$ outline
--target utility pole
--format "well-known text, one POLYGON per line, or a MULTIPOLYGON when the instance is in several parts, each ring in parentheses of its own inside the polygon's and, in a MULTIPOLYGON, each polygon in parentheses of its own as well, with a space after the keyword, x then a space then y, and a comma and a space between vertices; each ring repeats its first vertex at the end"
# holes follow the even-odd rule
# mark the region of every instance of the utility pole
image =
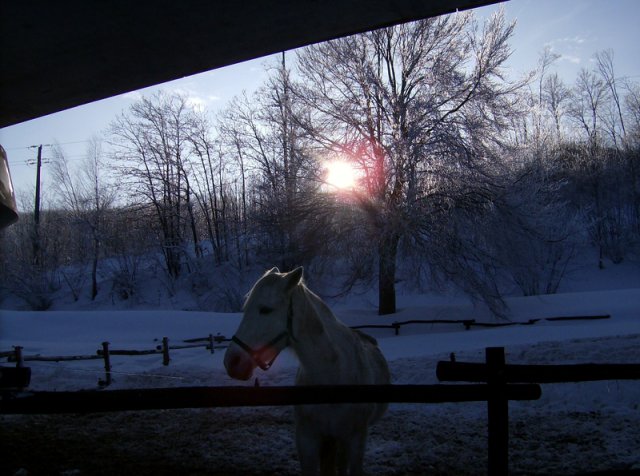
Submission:
POLYGON ((34 222, 36 225, 36 231, 39 225, 40 207, 40 189, 41 177, 42 155, 42 150, 43 146, 42 144, 38 146, 37 161, 36 183, 35 194, 34 220, 34 222))
POLYGON ((36 164, 36 184, 35 193, 34 216, 33 247, 33 264, 37 266, 41 264, 40 230, 39 231, 40 219, 40 197, 41 181, 42 153, 43 145, 41 144, 38 146, 30 146, 38 149, 36 164))

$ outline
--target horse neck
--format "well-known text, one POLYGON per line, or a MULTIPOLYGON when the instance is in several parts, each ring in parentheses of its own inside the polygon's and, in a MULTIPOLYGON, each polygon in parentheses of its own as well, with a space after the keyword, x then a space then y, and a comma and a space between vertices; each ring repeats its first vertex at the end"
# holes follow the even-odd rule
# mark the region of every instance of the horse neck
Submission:
POLYGON ((292 343, 292 347, 298 358, 302 369, 307 373, 323 373, 331 368, 333 363, 337 359, 338 353, 334 336, 338 335, 346 329, 335 317, 321 299, 305 287, 301 285, 294 295, 293 311, 294 315, 294 339, 292 343))

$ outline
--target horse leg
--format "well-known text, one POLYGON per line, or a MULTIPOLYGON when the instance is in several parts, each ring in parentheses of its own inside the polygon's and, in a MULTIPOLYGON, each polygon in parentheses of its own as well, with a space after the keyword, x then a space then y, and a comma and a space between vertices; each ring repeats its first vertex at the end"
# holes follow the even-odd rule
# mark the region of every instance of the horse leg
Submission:
POLYGON ((320 472, 321 476, 336 476, 336 462, 338 443, 336 439, 331 437, 325 437, 322 441, 320 452, 320 472))
POLYGON ((348 472, 343 473, 352 476, 363 476, 363 466, 367 435, 367 429, 364 430, 353 435, 349 440, 345 441, 345 452, 344 456, 345 460, 345 465, 348 469, 348 472))
POLYGON ((345 446, 345 442, 341 440, 338 445, 337 453, 336 458, 336 468, 338 476, 348 476, 348 451, 345 446))
POLYGON ((317 435, 303 428, 302 425, 297 425, 296 432, 296 445, 301 468, 301 476, 318 476, 321 462, 322 441, 317 435))

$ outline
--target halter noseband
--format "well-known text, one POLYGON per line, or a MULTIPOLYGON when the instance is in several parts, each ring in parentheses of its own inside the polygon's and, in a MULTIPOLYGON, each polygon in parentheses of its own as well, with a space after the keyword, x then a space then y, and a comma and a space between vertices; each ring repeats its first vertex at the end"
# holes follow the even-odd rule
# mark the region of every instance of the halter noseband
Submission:
POLYGON ((289 345, 291 341, 297 341, 293 335, 293 311, 292 300, 290 300, 288 309, 286 329, 272 339, 267 343, 261 347, 254 349, 248 345, 235 335, 230 339, 241 347, 250 357, 258 367, 265 371, 271 367, 277 356, 277 354, 268 363, 261 357, 267 350, 283 339, 286 339, 286 343, 285 347, 289 345))

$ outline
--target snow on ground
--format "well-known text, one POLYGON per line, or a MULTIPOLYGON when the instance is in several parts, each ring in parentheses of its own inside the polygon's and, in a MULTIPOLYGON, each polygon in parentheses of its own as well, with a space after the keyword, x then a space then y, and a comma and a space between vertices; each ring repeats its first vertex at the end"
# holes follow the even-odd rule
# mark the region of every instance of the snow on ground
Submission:
MULTIPOLYGON (((91 415, 0 416, 0 445, 8 456, 2 464, 0 474, 297 474, 297 468, 290 407, 129 412, 91 415)), ((615 286, 583 276, 561 295, 509 298, 510 319, 521 323, 533 318, 579 315, 610 314, 610 320, 541 322, 534 325, 464 330, 462 324, 405 326, 396 337, 392 329, 371 329, 390 363, 394 383, 436 384, 435 368, 438 360, 446 360, 453 351, 459 361, 483 361, 486 346, 505 346, 509 363, 640 363, 640 274, 636 272, 616 278, 615 286)), ((640 471, 640 381, 610 381, 588 383, 544 385, 540 401, 510 403, 510 468, 513 474, 576 474, 609 470, 640 471)), ((104 341, 110 341, 112 349, 152 349, 166 336, 175 345, 185 339, 219 333, 231 337, 241 317, 237 314, 173 311, 101 311, 0 312, 0 352, 21 344, 25 355, 94 355, 104 341)), ((368 474, 484 474, 486 467, 486 403, 463 403, 434 405, 394 404, 371 432, 365 463, 368 474)), ((171 351, 171 365, 164 367, 160 354, 136 357, 112 356, 114 388, 240 384, 226 376, 222 363, 224 348, 212 354, 201 348, 171 351)), ((343 303, 334 309, 339 318, 349 325, 377 324, 416 319, 473 319, 492 321, 486 312, 460 297, 400 296, 398 315, 378 317, 373 310, 343 303)), ((104 374, 101 360, 64 362, 27 362, 33 371, 31 390, 95 389, 104 374)), ((293 355, 284 352, 269 371, 256 373, 262 385, 290 385, 294 379, 296 364, 293 355)))

